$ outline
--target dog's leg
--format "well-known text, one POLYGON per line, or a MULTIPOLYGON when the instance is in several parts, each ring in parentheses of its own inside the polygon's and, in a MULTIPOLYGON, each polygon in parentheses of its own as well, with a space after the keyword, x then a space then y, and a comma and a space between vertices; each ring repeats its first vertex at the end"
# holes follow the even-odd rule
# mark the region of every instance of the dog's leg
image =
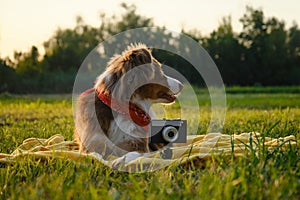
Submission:
POLYGON ((116 159, 112 162, 112 168, 114 169, 118 169, 121 167, 119 166, 125 165, 134 160, 140 157, 145 156, 145 153, 140 153, 135 151, 133 152, 129 152, 121 157, 116 159))

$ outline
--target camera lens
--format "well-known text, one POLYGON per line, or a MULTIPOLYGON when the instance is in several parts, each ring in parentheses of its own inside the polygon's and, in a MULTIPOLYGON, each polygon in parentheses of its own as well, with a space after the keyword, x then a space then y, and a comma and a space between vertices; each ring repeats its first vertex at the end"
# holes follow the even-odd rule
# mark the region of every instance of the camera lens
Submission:
POLYGON ((167 142, 175 142, 178 138, 178 131, 175 127, 171 126, 168 126, 164 128, 162 132, 163 139, 167 142))
POLYGON ((168 137, 170 137, 170 138, 174 137, 175 133, 173 131, 169 131, 171 132, 168 132, 168 137))

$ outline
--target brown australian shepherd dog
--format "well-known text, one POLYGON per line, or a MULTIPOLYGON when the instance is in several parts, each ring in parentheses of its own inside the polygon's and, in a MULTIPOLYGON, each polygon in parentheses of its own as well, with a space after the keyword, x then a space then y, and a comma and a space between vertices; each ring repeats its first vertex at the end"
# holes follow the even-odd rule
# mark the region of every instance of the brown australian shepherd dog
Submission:
POLYGON ((84 93, 78 98, 75 116, 75 138, 79 144, 81 152, 96 152, 100 154, 104 157, 111 155, 118 156, 122 156, 130 152, 136 152, 140 154, 157 150, 163 147, 163 144, 149 144, 147 137, 147 123, 144 127, 126 115, 126 109, 122 109, 122 105, 131 105, 139 111, 136 113, 142 113, 142 117, 148 116, 154 120, 155 114, 151 109, 151 105, 155 103, 171 103, 175 101, 176 97, 184 86, 177 80, 167 76, 163 72, 160 64, 152 55, 150 50, 143 44, 137 45, 131 45, 123 52, 119 55, 115 55, 108 63, 106 69, 97 79, 94 88, 84 93), (112 101, 117 102, 112 106, 112 101), (134 68, 139 70, 134 72, 134 68))

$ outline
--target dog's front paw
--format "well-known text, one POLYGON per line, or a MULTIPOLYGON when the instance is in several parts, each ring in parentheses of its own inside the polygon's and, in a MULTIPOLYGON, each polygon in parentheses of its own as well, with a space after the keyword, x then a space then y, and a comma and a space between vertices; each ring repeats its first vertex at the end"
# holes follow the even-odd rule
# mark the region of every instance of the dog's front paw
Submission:
POLYGON ((123 156, 112 161, 112 168, 114 169, 118 169, 121 167, 119 166, 125 165, 131 161, 137 159, 137 158, 142 156, 142 154, 137 152, 130 152, 128 153, 123 156))

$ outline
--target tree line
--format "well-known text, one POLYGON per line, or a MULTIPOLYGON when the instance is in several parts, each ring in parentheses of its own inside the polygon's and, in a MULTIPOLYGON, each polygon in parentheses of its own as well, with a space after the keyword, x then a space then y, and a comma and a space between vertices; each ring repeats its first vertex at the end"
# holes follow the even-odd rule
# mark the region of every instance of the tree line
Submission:
MULTIPOLYGON (((288 29, 285 22, 273 17, 269 18, 264 15, 263 10, 246 7, 245 13, 240 19, 243 28, 241 32, 237 33, 233 30, 230 17, 224 17, 218 27, 208 35, 202 36, 200 31, 196 29, 190 30, 182 30, 181 32, 195 40, 206 49, 216 64, 226 85, 239 85, 243 86, 262 85, 300 85, 300 30, 296 22, 288 29)), ((8 91, 14 93, 71 93, 77 70, 89 52, 101 42, 111 36, 130 29, 141 27, 151 27, 155 26, 153 19, 138 14, 135 5, 121 4, 125 11, 121 16, 112 16, 100 15, 100 24, 97 28, 86 24, 79 15, 76 19, 76 24, 75 28, 57 29, 53 34, 43 45, 45 52, 42 56, 37 47, 33 46, 28 52, 15 52, 13 59, 5 58, 0 58, 0 92, 8 91)), ((184 59, 169 52, 154 50, 153 54, 161 61, 167 65, 173 67, 182 73, 193 85, 204 85, 202 78, 196 75, 193 67, 184 59)))

